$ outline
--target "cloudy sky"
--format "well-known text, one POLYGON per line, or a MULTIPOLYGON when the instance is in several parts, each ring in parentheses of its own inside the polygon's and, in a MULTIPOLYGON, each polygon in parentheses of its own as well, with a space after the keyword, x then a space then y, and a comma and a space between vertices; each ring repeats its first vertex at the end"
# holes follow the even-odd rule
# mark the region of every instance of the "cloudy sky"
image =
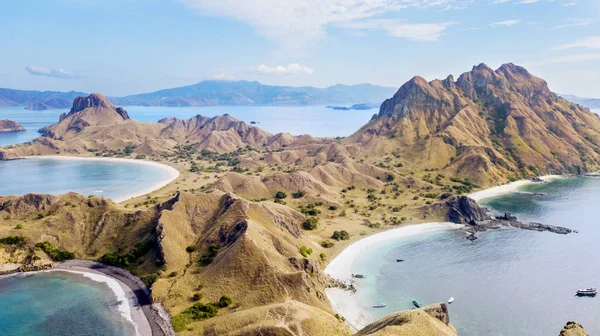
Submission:
POLYGON ((322 87, 338 83, 348 84, 371 83, 397 87, 416 74, 430 80, 459 74, 482 62, 494 68, 508 61, 519 64, 547 80, 554 91, 588 97, 600 97, 600 1, 596 0, 29 0, 25 1, 3 1, 0 5, 0 87, 24 89, 99 92, 109 95, 125 95, 190 84, 206 79, 233 80, 257 80, 266 84, 322 87))

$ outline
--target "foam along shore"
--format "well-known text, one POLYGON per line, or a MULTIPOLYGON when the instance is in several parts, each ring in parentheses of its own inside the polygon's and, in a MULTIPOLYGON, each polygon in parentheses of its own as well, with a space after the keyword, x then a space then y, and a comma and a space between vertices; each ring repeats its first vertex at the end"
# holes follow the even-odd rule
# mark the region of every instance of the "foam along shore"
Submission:
MULTIPOLYGON (((520 180, 512 182, 502 185, 478 191, 468 195, 471 198, 478 202, 485 199, 507 194, 509 194, 516 191, 520 188, 526 185, 531 184, 536 182, 531 180, 525 179, 527 180, 520 180)), ((560 175, 546 175, 538 178, 545 182, 550 182, 557 179, 564 178, 564 176, 560 175)))
MULTIPOLYGON (((352 280, 352 266, 359 255, 369 249, 391 241, 397 241, 405 238, 438 231, 458 229, 462 228, 462 225, 444 222, 434 222, 428 223, 410 225, 378 233, 355 242, 347 247, 335 258, 326 267, 325 272, 336 279, 347 282, 352 280)), ((366 308, 364 302, 358 302, 356 296, 349 291, 338 288, 328 288, 326 293, 335 312, 343 316, 348 324, 354 331, 358 331, 370 323, 374 322, 375 319, 366 308)), ((362 290, 357 283, 354 284, 358 291, 362 290)))
POLYGON ((111 199, 116 202, 120 203, 130 199, 148 194, 165 186, 177 179, 180 174, 178 170, 168 165, 153 161, 140 160, 136 159, 110 158, 83 157, 71 156, 55 156, 49 155, 47 156, 25 156, 20 158, 27 159, 46 159, 72 161, 95 161, 130 163, 151 166, 160 169, 166 173, 167 177, 164 179, 156 182, 150 186, 142 190, 135 192, 111 199))

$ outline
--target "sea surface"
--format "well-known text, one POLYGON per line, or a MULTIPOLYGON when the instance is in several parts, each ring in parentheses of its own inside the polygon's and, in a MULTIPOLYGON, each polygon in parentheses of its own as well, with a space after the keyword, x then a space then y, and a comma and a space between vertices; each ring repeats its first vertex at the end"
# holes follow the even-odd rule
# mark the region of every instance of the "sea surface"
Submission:
POLYGON ((368 275, 361 281, 356 300, 376 319, 395 311, 409 309, 413 298, 425 305, 445 301, 452 297, 456 299, 449 307, 451 322, 462 336, 524 336, 557 335, 568 320, 580 321, 590 335, 600 335, 600 298, 575 297, 575 291, 582 287, 600 287, 600 208, 597 203, 600 192, 600 178, 577 177, 558 180, 550 183, 529 185, 520 190, 547 194, 542 196, 515 193, 484 200, 484 204, 499 213, 509 211, 521 219, 577 229, 579 233, 566 235, 513 229, 494 230, 479 234, 476 242, 465 240, 463 234, 453 231, 441 231, 385 244, 365 251, 352 266, 352 272, 368 275), (375 309, 370 306, 381 301, 387 302, 387 308, 375 309), (406 259, 400 263, 395 262, 397 258, 406 259))
MULTIPOLYGON (((366 110, 335 110, 320 106, 219 106, 197 107, 158 107, 124 106, 131 118, 146 122, 155 122, 166 117, 190 118, 198 114, 211 117, 219 115, 228 114, 249 124, 254 121, 256 126, 271 133, 287 132, 295 135, 308 134, 319 137, 328 137, 347 136, 356 131, 370 120, 373 114, 377 113, 378 109, 366 110)), ((66 109, 35 111, 25 110, 23 106, 17 107, 0 107, 0 120, 7 119, 15 121, 24 126, 27 130, 23 132, 0 133, 0 146, 28 142, 39 136, 38 130, 45 126, 57 123, 61 114, 70 110, 66 109)))
POLYGON ((11 195, 21 195, 33 192, 37 193, 60 194, 72 191, 85 195, 94 195, 109 198, 116 198, 142 191, 154 185, 158 182, 168 178, 168 173, 161 169, 156 167, 135 162, 128 162, 80 160, 62 160, 47 158, 32 158, 6 161, 0 161, 0 196, 11 195))
POLYGON ((123 317, 118 311, 119 302, 113 292, 106 286, 101 283, 90 280, 78 275, 65 272, 52 272, 27 275, 18 275, 0 278, 0 335, 9 336, 62 336, 66 335, 105 336, 129 336, 135 334, 134 326, 123 317))

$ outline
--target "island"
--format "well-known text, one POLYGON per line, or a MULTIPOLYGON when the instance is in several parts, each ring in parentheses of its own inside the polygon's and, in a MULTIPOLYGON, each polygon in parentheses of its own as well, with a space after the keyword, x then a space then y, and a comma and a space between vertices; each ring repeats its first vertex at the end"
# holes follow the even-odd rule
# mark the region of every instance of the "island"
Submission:
POLYGON ((339 257, 360 253, 351 243, 370 241, 399 228, 417 230, 438 221, 460 229, 464 238, 476 239, 475 233, 500 227, 571 235, 571 229, 520 221, 509 213, 494 217, 467 195, 480 190, 552 174, 584 174, 600 170, 600 118, 586 108, 573 104, 551 92, 544 80, 509 62, 494 70, 482 63, 459 76, 430 81, 414 76, 381 104, 378 113, 352 135, 339 139, 271 133, 227 115, 211 117, 197 115, 187 119, 165 118, 155 123, 136 121, 100 93, 78 97, 56 123, 41 130, 42 136, 30 143, 0 148, 0 160, 42 155, 54 155, 148 160, 166 164, 182 172, 173 182, 148 194, 119 202, 96 196, 71 193, 60 195, 31 194, 0 197, 0 253, 3 262, 23 271, 55 266, 63 258, 92 261, 131 272, 146 285, 150 300, 167 311, 174 331, 183 335, 203 334, 226 335, 278 334, 329 335, 456 335, 446 303, 437 303, 414 310, 394 313, 379 320, 359 324, 341 310, 355 287, 340 276, 325 269, 339 257), (338 297, 328 297, 331 288, 344 293, 338 297))
POLYGON ((27 130, 21 125, 14 121, 4 119, 6 120, 0 120, 0 132, 17 132, 23 131, 27 130))
POLYGON ((329 105, 325 107, 328 108, 335 110, 369 110, 379 108, 380 104, 370 103, 362 103, 358 104, 355 104, 348 107, 344 106, 337 106, 329 105))

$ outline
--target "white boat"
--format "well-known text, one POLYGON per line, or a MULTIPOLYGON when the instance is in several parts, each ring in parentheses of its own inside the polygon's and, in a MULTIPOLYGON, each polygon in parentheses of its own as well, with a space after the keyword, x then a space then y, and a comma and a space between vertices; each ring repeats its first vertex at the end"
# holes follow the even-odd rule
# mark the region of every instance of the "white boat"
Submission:
POLYGON ((455 298, 454 297, 450 297, 448 300, 448 302, 450 305, 453 301, 454 303, 455 298))
POLYGON ((591 288, 579 289, 578 289, 576 294, 579 296, 595 296, 597 293, 597 289, 595 288, 589 287, 591 288))
POLYGON ((386 307, 386 303, 382 302, 380 302, 378 303, 374 305, 373 304, 373 308, 381 308, 386 307))

